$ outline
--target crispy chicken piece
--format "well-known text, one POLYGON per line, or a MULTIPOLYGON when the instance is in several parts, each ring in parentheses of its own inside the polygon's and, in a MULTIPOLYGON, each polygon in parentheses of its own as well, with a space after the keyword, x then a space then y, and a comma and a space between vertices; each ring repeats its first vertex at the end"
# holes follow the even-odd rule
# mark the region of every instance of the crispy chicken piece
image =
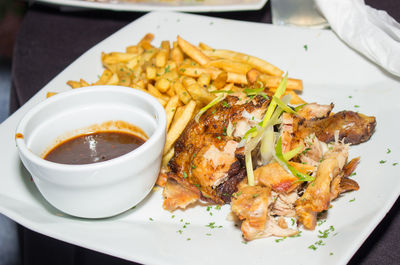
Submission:
POLYGON ((329 209, 331 198, 331 182, 341 171, 347 160, 348 154, 348 145, 341 143, 337 143, 332 149, 325 153, 323 160, 318 167, 315 180, 313 182, 309 183, 304 193, 296 202, 296 212, 299 218, 299 222, 303 224, 306 229, 314 230, 316 223, 316 216, 318 212, 329 209))
POLYGON ((349 177, 355 169, 359 162, 360 158, 361 157, 359 157, 352 159, 348 164, 347 163, 343 169, 342 173, 337 176, 332 180, 331 187, 331 201, 337 198, 340 194, 348 191, 357 190, 359 189, 359 186, 357 182, 352 179, 349 178, 349 177))
MULTIPOLYGON (((255 184, 258 185, 258 184, 269 187, 276 192, 282 192, 287 193, 292 191, 299 186, 300 183, 297 178, 288 172, 277 162, 273 162, 265 165, 258 168, 254 171, 255 184)), ((307 174, 310 172, 314 171, 315 167, 314 166, 293 162, 289 163, 297 170, 302 173, 307 174)), ((242 181, 247 183, 247 178, 242 181)))
POLYGON ((296 112, 301 117, 307 120, 311 120, 320 119, 328 117, 332 110, 334 106, 334 104, 332 103, 328 105, 322 105, 315 103, 309 103, 296 112))
POLYGON ((168 164, 175 179, 180 179, 180 182, 184 182, 188 185, 196 186, 201 192, 201 198, 204 200, 221 204, 230 202, 232 194, 237 190, 236 185, 246 176, 244 161, 243 148, 237 148, 241 138, 246 131, 260 121, 264 113, 269 102, 260 95, 247 102, 240 99, 234 96, 227 96, 223 101, 207 111, 200 117, 199 122, 192 120, 186 128, 175 144, 175 154, 168 164), (228 136, 228 129, 229 125, 233 129, 232 133, 228 136))
POLYGON ((282 140, 282 149, 284 153, 289 151, 294 148, 301 143, 304 138, 300 139, 294 138, 294 134, 297 129, 298 131, 298 124, 306 120, 315 120, 322 119, 328 117, 332 110, 334 106, 332 103, 329 105, 322 105, 315 103, 309 103, 297 111, 298 116, 295 116, 289 113, 283 113, 282 116, 281 134, 282 140))
POLYGON ((321 119, 305 119, 301 117, 286 113, 282 114, 282 125, 281 129, 282 141, 282 149, 284 153, 294 148, 303 143, 305 138, 311 135, 315 135, 319 140, 325 143, 331 142, 335 140, 335 134, 337 134, 339 140, 344 140, 345 143, 349 143, 353 145, 367 141, 373 133, 376 125, 376 121, 375 117, 365 115, 351 111, 343 111, 321 119))
POLYGON ((233 195, 232 203, 231 201, 232 212, 242 221, 241 228, 243 236, 246 240, 251 240, 265 236, 265 229, 267 220, 268 208, 270 202, 269 200, 271 192, 269 188, 265 187, 257 186, 245 186, 233 195))
POLYGON ((311 134, 314 133, 319 140, 328 143, 335 140, 335 132, 339 130, 339 140, 344 140, 344 143, 349 143, 353 145, 367 141, 371 137, 376 125, 376 121, 375 117, 370 117, 363 114, 350 111, 342 111, 326 118, 318 120, 306 120, 303 122, 299 122, 298 128, 295 132, 295 138, 302 139, 311 134))
POLYGON ((164 199, 163 206, 164 210, 173 211, 179 208, 185 209, 189 205, 199 200, 200 194, 198 190, 185 187, 172 178, 168 178, 167 182, 166 182, 164 187, 163 194, 164 199))

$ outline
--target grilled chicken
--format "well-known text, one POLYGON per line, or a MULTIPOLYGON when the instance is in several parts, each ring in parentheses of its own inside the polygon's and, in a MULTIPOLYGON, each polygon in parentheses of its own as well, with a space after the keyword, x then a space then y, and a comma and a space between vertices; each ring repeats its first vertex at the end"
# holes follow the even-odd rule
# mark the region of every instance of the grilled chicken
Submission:
MULTIPOLYGON (((330 116, 330 113, 333 107, 333 104, 327 105, 320 105, 313 103, 305 106, 299 110, 297 116, 285 112, 282 116, 281 134, 282 138, 282 148, 283 152, 286 152, 305 142, 305 139, 311 135, 315 135, 321 142, 328 143, 335 140, 335 134, 337 134, 339 141, 343 139, 345 143, 349 143, 353 145, 367 141, 373 133, 376 125, 376 121, 375 117, 369 116, 351 111, 343 111, 330 116)), ((323 149, 323 146, 318 147, 323 149)))
POLYGON ((376 125, 375 117, 370 117, 363 114, 350 111, 342 111, 326 118, 318 120, 307 120, 299 123, 298 128, 295 133, 295 137, 298 138, 303 139, 310 134, 314 133, 318 139, 326 143, 334 141, 334 136, 336 131, 339 131, 339 140, 343 139, 345 143, 349 143, 353 145, 367 141, 371 137, 376 125))
POLYGON ((299 218, 299 222, 303 223, 304 227, 308 229, 315 229, 317 213, 329 209, 331 198, 331 182, 341 171, 347 161, 348 153, 348 144, 337 143, 333 148, 324 154, 324 159, 318 167, 315 179, 313 182, 308 185, 303 194, 296 202, 296 212, 299 218))
POLYGON ((248 101, 242 100, 234 96, 228 96, 221 102, 207 111, 200 117, 199 122, 191 121, 175 144, 175 153, 169 164, 171 171, 172 177, 180 182, 197 187, 201 192, 201 199, 219 204, 229 203, 232 195, 237 190, 236 186, 246 175, 244 161, 243 148, 239 148, 238 145, 245 132, 261 120, 268 104, 267 100, 260 96, 258 96, 248 101))
POLYGON ((184 209, 190 204, 199 200, 220 204, 231 203, 232 212, 241 222, 241 230, 246 241, 269 236, 290 236, 298 233, 297 229, 289 228, 284 217, 293 217, 307 229, 315 229, 317 213, 329 209, 330 202, 346 191, 359 189, 358 184, 349 177, 359 161, 355 159, 346 165, 349 144, 356 144, 369 140, 376 125, 375 118, 350 111, 345 111, 331 115, 333 105, 308 104, 295 114, 283 113, 281 119, 280 136, 282 140, 283 154, 300 145, 304 146, 302 151, 290 164, 296 171, 316 177, 311 183, 303 183, 286 168, 275 162, 260 166, 254 170, 254 178, 255 186, 249 186, 247 182, 244 158, 244 149, 240 142, 247 131, 261 121, 270 102, 259 95, 251 99, 242 96, 231 95, 204 113, 197 122, 192 120, 174 145, 175 153, 169 164, 170 172, 164 173, 167 178, 164 191, 164 208, 171 211, 180 208, 184 209))
POLYGON ((243 236, 246 240, 251 240, 265 236, 265 230, 267 221, 268 213, 268 207, 271 200, 271 192, 269 188, 258 186, 245 186, 233 195, 232 204, 231 202, 232 212, 242 221, 241 228, 243 236))

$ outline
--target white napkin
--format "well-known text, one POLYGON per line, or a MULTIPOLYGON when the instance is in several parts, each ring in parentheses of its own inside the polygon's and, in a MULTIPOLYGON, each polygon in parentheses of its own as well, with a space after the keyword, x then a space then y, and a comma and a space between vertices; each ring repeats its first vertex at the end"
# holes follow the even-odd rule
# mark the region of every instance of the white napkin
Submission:
POLYGON ((316 0, 315 2, 329 23, 331 27, 341 39, 351 47, 358 51, 374 62, 382 67, 394 75, 400 76, 400 24, 396 21, 384 11, 374 9, 369 6, 365 5, 364 0, 316 0))

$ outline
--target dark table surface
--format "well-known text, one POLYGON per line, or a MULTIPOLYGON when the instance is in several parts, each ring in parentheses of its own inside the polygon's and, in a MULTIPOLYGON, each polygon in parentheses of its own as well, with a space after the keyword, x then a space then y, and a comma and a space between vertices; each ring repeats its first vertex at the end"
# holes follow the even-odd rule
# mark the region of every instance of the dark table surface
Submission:
MULTIPOLYGON (((34 3, 28 10, 19 31, 14 51, 12 70, 12 81, 10 113, 16 110, 66 67, 87 50, 119 29, 143 15, 145 13, 127 12, 119 12, 95 10, 61 12, 57 7, 49 7, 34 3)), ((20 226, 20 242, 23 264, 134 264, 130 262, 85 249, 33 232, 20 226)), ((400 218, 399 211, 400 201, 398 200, 390 211, 353 257, 349 264, 400 264, 400 218)), ((238 20, 271 23, 270 3, 258 11, 216 13, 208 13, 205 15, 238 20)), ((376 8, 385 10, 398 21, 400 21, 400 5, 398 0, 366 0, 365 2, 376 8)))

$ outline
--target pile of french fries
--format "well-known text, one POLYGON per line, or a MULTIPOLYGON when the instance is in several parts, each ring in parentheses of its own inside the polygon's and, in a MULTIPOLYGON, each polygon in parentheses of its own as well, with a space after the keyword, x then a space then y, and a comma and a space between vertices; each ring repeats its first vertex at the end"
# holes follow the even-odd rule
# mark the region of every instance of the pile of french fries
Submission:
MULTIPOLYGON (((155 47, 151 43, 154 38, 154 34, 148 33, 136 45, 128 46, 125 52, 102 53, 101 60, 105 69, 97 81, 91 84, 82 79, 78 81, 68 81, 67 84, 74 88, 84 87, 92 85, 116 85, 130 87, 141 90, 155 97, 165 108, 167 119, 167 136, 163 154, 163 167, 167 164, 174 154, 173 145, 194 115, 203 107, 213 100, 216 94, 210 92, 218 90, 240 91, 257 83, 273 91, 277 88, 282 78, 283 71, 277 67, 259 58, 230 50, 214 49, 202 42, 195 46, 179 36, 172 44, 168 40, 162 41, 160 47, 155 47)), ((303 88, 301 80, 288 78, 286 94, 292 95, 290 103, 295 105, 305 103, 294 91, 301 92, 303 88)))

